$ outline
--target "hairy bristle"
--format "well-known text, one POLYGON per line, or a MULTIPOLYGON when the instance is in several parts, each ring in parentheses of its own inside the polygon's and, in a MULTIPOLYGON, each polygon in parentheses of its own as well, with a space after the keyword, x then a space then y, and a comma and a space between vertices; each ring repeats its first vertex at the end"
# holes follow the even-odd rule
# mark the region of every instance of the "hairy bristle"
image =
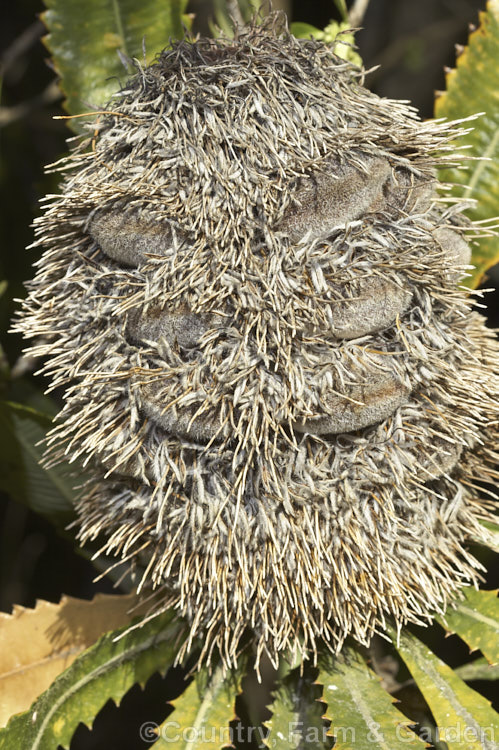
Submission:
POLYGON ((243 635, 250 632, 258 654, 267 653, 274 663, 285 648, 310 658, 323 641, 337 652, 349 634, 365 645, 390 615, 399 623, 427 623, 469 584, 479 582, 481 566, 466 548, 470 540, 486 541, 491 502, 478 495, 476 483, 494 475, 497 443, 499 349, 459 282, 469 262, 469 242, 476 232, 458 204, 444 202, 437 192, 436 166, 456 162, 453 140, 461 131, 454 124, 420 121, 407 104, 379 98, 362 87, 362 72, 334 54, 334 45, 291 37, 277 13, 260 26, 248 26, 233 39, 180 41, 161 54, 153 65, 138 71, 57 169, 65 174, 61 195, 50 196, 36 225, 37 244, 45 249, 16 327, 35 340, 30 353, 42 357, 53 388, 65 387, 65 405, 49 438, 48 462, 83 459, 93 474, 78 503, 80 541, 105 537, 104 552, 130 562, 140 590, 160 592, 159 608, 174 605, 190 623, 191 639, 202 636, 206 661, 215 648, 230 665, 243 635))

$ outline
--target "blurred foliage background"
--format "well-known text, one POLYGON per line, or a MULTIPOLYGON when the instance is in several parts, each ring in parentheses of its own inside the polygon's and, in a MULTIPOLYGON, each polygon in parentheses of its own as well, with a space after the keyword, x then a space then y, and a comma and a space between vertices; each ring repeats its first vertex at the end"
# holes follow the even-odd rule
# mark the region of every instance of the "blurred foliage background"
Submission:
MULTIPOLYGON (((64 120, 52 119, 61 113, 61 97, 43 40, 44 28, 39 16, 44 9, 42 0, 19 0, 3 4, 0 13, 0 188, 1 194, 0 229, 1 233, 0 282, 7 282, 0 299, 0 386, 10 400, 36 404, 45 384, 32 373, 33 365, 21 359, 22 343, 18 337, 6 334, 17 298, 24 295, 23 281, 30 278, 37 251, 26 252, 24 248, 32 242, 31 220, 37 214, 39 198, 57 189, 56 177, 44 174, 44 165, 58 159, 66 151, 65 139, 71 135, 64 120), (11 378, 1 377, 10 368, 11 378)), ((371 0, 356 40, 366 68, 381 66, 367 77, 367 85, 379 95, 412 101, 424 119, 433 115, 434 92, 444 88, 444 67, 455 65, 456 45, 466 44, 470 24, 477 23, 479 10, 485 9, 485 0, 371 0)), ((61 592, 89 599, 97 590, 112 591, 112 585, 104 579, 94 584, 95 568, 72 546, 71 537, 4 494, 0 498, 0 610, 8 612, 14 603, 32 607, 38 597, 58 602, 61 592)), ((145 693, 134 687, 119 709, 110 706, 98 716, 93 732, 81 727, 71 745, 72 750, 91 750, 112 739, 111 746, 134 749, 148 746, 140 740, 138 732, 130 728, 135 716, 159 721, 164 718, 165 692, 159 676, 150 681, 145 693)), ((341 20, 333 0, 278 0, 273 6, 285 9, 291 21, 303 21, 322 29, 332 19, 341 20)), ((190 0, 187 11, 194 14, 193 30, 209 35, 216 0, 190 0)), ((469 657, 452 638, 438 650, 453 667, 469 657)), ((491 326, 499 323, 497 293, 485 297, 491 326)), ((485 286, 490 287, 499 276, 494 268, 485 286)), ((497 584, 491 575, 487 587, 497 584)))

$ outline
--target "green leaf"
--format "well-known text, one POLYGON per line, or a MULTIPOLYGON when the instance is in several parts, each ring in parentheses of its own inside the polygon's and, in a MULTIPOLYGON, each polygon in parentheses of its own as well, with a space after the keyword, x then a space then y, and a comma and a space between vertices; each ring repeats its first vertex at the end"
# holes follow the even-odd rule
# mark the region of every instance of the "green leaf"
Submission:
POLYGON ((355 39, 353 34, 349 33, 350 27, 348 21, 340 23, 332 21, 322 30, 321 30, 307 23, 295 22, 290 25, 290 30, 293 35, 298 38, 307 38, 312 37, 323 41, 327 44, 335 44, 334 49, 334 53, 343 59, 347 60, 358 66, 362 66, 362 61, 355 49, 355 39), (341 34, 340 39, 336 38, 341 34))
POLYGON ((57 520, 66 521, 73 515, 76 493, 73 487, 76 480, 70 476, 67 468, 59 467, 44 469, 39 464, 44 450, 40 442, 44 440, 47 431, 51 424, 51 418, 31 408, 3 400, 0 404, 0 488, 16 500, 25 504, 33 510, 57 520))
POLYGON ((492 750, 497 747, 496 741, 499 736, 499 716, 491 707, 490 702, 471 688, 447 665, 443 662, 426 646, 414 636, 405 631, 401 634, 397 650, 406 664, 425 699, 434 717, 437 726, 440 741, 446 742, 449 750, 492 750))
POLYGON ((275 750, 289 750, 289 748, 306 748, 312 750, 323 750, 331 744, 327 737, 326 726, 322 718, 325 706, 320 701, 320 693, 316 684, 307 672, 300 673, 300 667, 291 671, 280 680, 273 694, 273 701, 269 708, 272 713, 272 718, 263 724, 269 731, 264 741, 266 746, 275 750))
POLYGON ((463 680, 469 682, 469 681, 480 680, 490 681, 499 679, 499 665, 490 665, 486 659, 482 657, 480 657, 471 662, 463 665, 455 669, 454 672, 463 680))
POLYGON ((311 36, 314 38, 322 38, 324 32, 316 27, 308 23, 302 22, 293 22, 290 26, 290 30, 293 35, 298 38, 308 38, 311 36))
POLYGON ((93 645, 97 639, 109 631, 130 623, 137 614, 147 612, 149 604, 142 603, 136 594, 119 595, 97 594, 92 601, 63 596, 58 604, 38 599, 34 609, 15 605, 11 615, 0 611, 0 693, 2 697, 0 704, 0 728, 6 725, 13 714, 26 711, 31 705, 72 662, 87 648, 93 645))
MULTIPOLYGON (((499 553, 499 525, 488 521, 481 521, 480 524, 490 532, 490 538, 486 545, 489 548, 494 551, 499 553)), ((479 542, 482 544, 484 542, 479 542)))
POLYGON ((217 666, 211 673, 207 668, 202 669, 179 698, 171 702, 175 710, 158 729, 159 739, 151 746, 156 750, 179 750, 183 748, 190 750, 200 750, 208 745, 215 747, 231 744, 230 722, 236 718, 235 709, 235 701, 241 690, 241 682, 244 672, 245 661, 235 669, 225 672, 222 665, 217 666))
POLYGON ((148 65, 157 54, 168 45, 170 38, 176 39, 184 37, 183 24, 188 26, 191 18, 183 14, 188 0, 108 0, 104 2, 100 0, 44 0, 48 9, 42 16, 49 32, 45 42, 53 57, 55 67, 61 78, 61 86, 66 96, 65 107, 73 115, 101 108, 129 76, 132 71, 130 67, 126 71, 117 51, 130 58, 136 58, 143 62, 143 40, 145 40, 146 60, 148 65))
POLYGON ((449 632, 455 633, 460 636, 472 650, 480 649, 490 664, 499 664, 499 600, 497 596, 497 591, 476 590, 472 586, 463 590, 464 600, 456 603, 455 608, 448 607, 444 617, 437 619, 449 632))
POLYGON ((174 662, 183 625, 170 611, 155 618, 142 627, 129 631, 117 641, 116 636, 126 631, 128 626, 106 634, 72 663, 33 704, 29 711, 13 716, 6 728, 0 731, 0 750, 11 750, 15 748, 25 748, 31 750, 55 750, 59 745, 68 749, 73 733, 81 721, 90 727, 97 713, 110 698, 118 703, 127 691, 136 683, 144 685, 151 675, 158 671, 165 672, 174 662))
POLYGON ((409 728, 410 722, 394 707, 394 701, 381 685, 380 679, 353 650, 347 650, 333 662, 320 669, 318 681, 324 685, 323 699, 327 704, 326 718, 332 722, 328 734, 337 738, 333 750, 396 750, 404 748, 419 748, 423 750, 424 745, 409 728))
MULTIPOLYGON (((441 170, 439 176, 441 180, 458 184, 451 190, 454 196, 476 199, 477 203, 467 214, 474 220, 491 220, 498 215, 499 194, 499 0, 489 0, 486 12, 480 13, 480 27, 470 35, 469 45, 458 58, 456 69, 447 74, 447 91, 436 100, 435 116, 453 119, 464 118, 479 112, 485 113, 473 123, 473 131, 458 140, 456 144, 470 146, 464 153, 476 157, 485 157, 489 160, 470 161, 466 170, 441 170)), ((487 269, 499 261, 499 236, 482 237, 473 253, 473 260, 477 270, 465 282, 474 289, 479 284, 487 269)))

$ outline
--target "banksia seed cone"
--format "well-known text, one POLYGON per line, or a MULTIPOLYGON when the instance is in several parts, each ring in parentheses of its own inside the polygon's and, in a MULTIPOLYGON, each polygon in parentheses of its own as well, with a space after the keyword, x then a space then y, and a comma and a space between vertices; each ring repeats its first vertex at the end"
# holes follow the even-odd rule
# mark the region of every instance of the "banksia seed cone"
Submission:
POLYGON ((362 87, 362 73, 319 41, 293 39, 272 15, 264 27, 248 27, 235 39, 178 41, 148 68, 139 70, 58 168, 66 174, 61 195, 52 197, 36 226, 37 244, 46 248, 17 327, 36 340, 31 353, 44 357, 54 387, 66 387, 65 404, 49 440, 53 460, 84 458, 94 471, 78 505, 81 542, 105 535, 105 551, 138 566, 142 574, 138 588, 160 590, 164 607, 174 605, 203 640, 206 659, 214 646, 232 663, 243 632, 252 632, 258 654, 292 648, 307 656, 323 638, 337 651, 348 634, 365 644, 390 615, 399 623, 423 622, 444 609, 463 584, 478 581, 480 566, 466 548, 466 541, 488 538, 479 520, 488 518, 490 503, 478 496, 475 484, 496 474, 498 347, 458 282, 470 260, 468 241, 475 231, 457 206, 438 199, 434 167, 452 158, 450 139, 458 132, 443 122, 421 123, 407 105, 379 98, 362 87))

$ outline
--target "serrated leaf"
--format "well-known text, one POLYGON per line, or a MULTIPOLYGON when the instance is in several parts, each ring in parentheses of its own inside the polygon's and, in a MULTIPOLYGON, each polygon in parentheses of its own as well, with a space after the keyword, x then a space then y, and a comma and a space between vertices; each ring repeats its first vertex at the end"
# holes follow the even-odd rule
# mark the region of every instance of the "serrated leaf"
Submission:
POLYGON ((326 747, 330 747, 330 742, 327 738, 326 726, 323 720, 324 706, 320 701, 320 692, 315 683, 307 673, 300 674, 300 668, 292 670, 281 678, 272 694, 274 700, 269 707, 273 716, 263 724, 268 729, 268 733, 264 740, 265 746, 277 750, 289 750, 289 748, 306 748, 312 750, 322 750, 326 747))
POLYGON ((44 440, 47 431, 51 424, 51 418, 31 408, 4 401, 0 403, 0 488, 12 497, 37 512, 57 520, 66 521, 73 516, 76 493, 74 489, 75 480, 66 467, 59 466, 49 469, 42 468, 39 463, 42 457, 44 449, 40 442, 44 440))
MULTIPOLYGON (((401 634, 397 650, 407 666, 424 697, 432 713, 438 728, 439 741, 446 742, 449 750, 496 750, 499 739, 499 716, 492 708, 489 701, 471 688, 447 665, 442 661, 425 645, 414 636, 405 631, 401 634)), ((394 644, 397 639, 393 636, 394 644)))
POLYGON ((499 665, 491 665, 484 657, 480 657, 471 662, 463 665, 455 669, 454 672, 463 680, 468 682, 479 680, 491 681, 499 679, 499 665))
POLYGON ((380 679, 354 651, 346 650, 333 662, 320 668, 317 681, 323 685, 323 700, 328 704, 325 716, 332 724, 327 734, 337 737, 333 750, 398 750, 404 748, 423 750, 424 745, 409 727, 410 722, 395 707, 393 698, 382 687, 380 679))
POLYGON ((131 73, 131 69, 126 70, 118 54, 143 61, 143 40, 145 40, 146 60, 149 65, 159 51, 167 47, 170 39, 178 39, 184 36, 184 26, 190 25, 190 17, 184 14, 188 0, 110 0, 106 3, 99 0, 89 0, 83 3, 78 0, 44 0, 48 9, 42 16, 49 32, 44 41, 52 54, 55 67, 61 78, 61 86, 66 96, 65 107, 72 115, 99 108, 104 105, 131 73))
POLYGON ((225 672, 221 664, 211 672, 206 668, 196 673, 195 678, 179 698, 171 702, 175 710, 158 729, 159 739, 151 746, 155 750, 180 750, 184 748, 191 750, 199 750, 208 744, 212 747, 231 746, 230 722, 236 718, 235 701, 241 690, 241 681, 244 674, 243 663, 236 668, 225 672))
MULTIPOLYGON (((468 162, 468 170, 442 170, 439 176, 441 180, 458 184, 451 190, 454 196, 477 199, 475 206, 467 212, 473 220, 493 219, 499 212, 499 0, 489 0, 486 11, 480 13, 480 27, 470 35, 468 46, 458 58, 456 68, 447 74, 447 91, 437 99, 435 106, 435 116, 456 119, 467 117, 480 112, 485 113, 473 123, 473 131, 458 140, 456 145, 466 145, 470 147, 465 153, 476 157, 487 157, 489 161, 483 160, 468 162)), ((476 270, 465 282, 474 289, 479 284, 487 269, 499 261, 499 235, 480 238, 478 248, 474 248, 472 261, 476 266, 476 270)))
POLYGON ((499 601, 497 591, 477 590, 472 587, 463 588, 464 600, 456 603, 454 608, 448 607, 444 617, 438 618, 440 623, 451 633, 456 633, 473 650, 479 649, 491 664, 499 664, 499 601))
POLYGON ((116 641, 116 637, 125 631, 127 627, 106 634, 93 646, 78 657, 33 704, 29 711, 12 717, 5 729, 0 730, 0 750, 11 750, 15 748, 28 748, 32 750, 54 750, 60 745, 67 750, 73 734, 80 721, 91 727, 97 713, 110 698, 118 704, 124 695, 136 682, 143 685, 155 671, 164 671, 173 664, 178 648, 178 639, 185 627, 175 615, 169 612, 155 618, 139 628, 131 630, 116 641))
POLYGON ((129 611, 139 602, 136 594, 124 595, 97 594, 91 601, 64 596, 58 604, 39 600, 34 609, 15 606, 12 614, 0 613, 0 693, 2 697, 0 704, 0 727, 4 726, 12 715, 28 709, 31 704, 76 657, 105 633, 130 622, 133 615, 129 611))

